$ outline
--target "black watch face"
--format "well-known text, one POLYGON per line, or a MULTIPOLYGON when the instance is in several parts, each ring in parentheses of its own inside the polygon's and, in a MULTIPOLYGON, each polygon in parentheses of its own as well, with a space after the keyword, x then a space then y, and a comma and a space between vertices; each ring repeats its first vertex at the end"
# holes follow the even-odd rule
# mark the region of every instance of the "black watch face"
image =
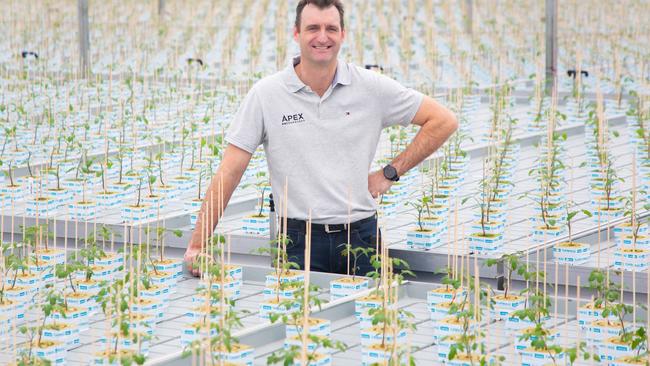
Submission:
POLYGON ((397 176, 397 172, 396 169, 392 166, 391 165, 387 165, 383 170, 385 178, 393 181, 395 180, 397 176))

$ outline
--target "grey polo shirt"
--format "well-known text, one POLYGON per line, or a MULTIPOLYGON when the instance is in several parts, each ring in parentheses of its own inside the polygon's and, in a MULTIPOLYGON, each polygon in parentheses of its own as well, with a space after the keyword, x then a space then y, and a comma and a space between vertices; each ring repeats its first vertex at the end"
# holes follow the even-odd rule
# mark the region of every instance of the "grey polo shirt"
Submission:
POLYGON ((328 224, 348 223, 348 206, 352 222, 368 217, 376 211, 376 203, 368 190, 368 173, 375 154, 382 129, 395 124, 406 126, 412 121, 422 101, 423 95, 385 76, 339 60, 334 81, 321 98, 299 79, 293 66, 300 61, 298 57, 286 69, 257 82, 246 95, 237 112, 226 135, 226 141, 252 154, 259 145, 263 144, 267 159, 273 195, 276 203, 283 202, 285 179, 288 179, 288 218, 306 219, 311 208, 313 223, 328 224))

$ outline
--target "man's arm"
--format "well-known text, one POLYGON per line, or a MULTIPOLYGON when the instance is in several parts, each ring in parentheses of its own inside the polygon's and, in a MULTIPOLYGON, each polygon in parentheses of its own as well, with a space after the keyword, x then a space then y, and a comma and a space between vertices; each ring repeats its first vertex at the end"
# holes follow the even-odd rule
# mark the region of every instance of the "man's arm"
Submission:
POLYGON ((196 258, 201 252, 202 246, 206 239, 205 235, 210 238, 220 218, 220 213, 224 211, 231 197, 250 161, 252 154, 229 143, 226 148, 222 161, 215 175, 213 176, 197 218, 196 225, 184 257, 185 262, 194 275, 198 275, 198 270, 193 268, 193 264, 196 258), (204 215, 208 220, 207 224, 204 219, 204 215), (219 199, 221 194, 223 199, 219 199), (203 232, 207 229, 207 233, 203 232))
MULTIPOLYGON (((443 106, 430 97, 424 96, 420 106, 411 123, 421 126, 416 136, 403 152, 398 155, 391 163, 396 169, 399 177, 417 165, 429 156, 441 146, 455 132, 458 127, 458 122, 453 112, 443 106)), ((380 170, 369 175, 368 187, 373 197, 377 197, 387 191, 393 183, 385 178, 382 170, 380 170)))

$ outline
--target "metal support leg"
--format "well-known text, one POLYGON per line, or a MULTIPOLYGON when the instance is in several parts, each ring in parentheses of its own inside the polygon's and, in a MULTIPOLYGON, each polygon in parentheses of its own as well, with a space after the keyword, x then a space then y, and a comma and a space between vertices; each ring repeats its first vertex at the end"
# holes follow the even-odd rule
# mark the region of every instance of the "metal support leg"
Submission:
POLYGON ((545 21, 546 43, 545 41, 546 51, 546 63, 545 67, 546 73, 546 94, 550 95, 555 84, 557 75, 557 0, 545 0, 546 12, 545 21))
POLYGON ((470 35, 472 35, 473 31, 473 0, 465 0, 465 25, 466 33, 470 35))
POLYGON ((79 40, 79 49, 80 63, 79 65, 82 76, 87 77, 90 71, 89 60, 89 50, 90 46, 89 33, 88 8, 88 0, 78 0, 78 4, 79 40))
POLYGON ((497 284, 497 289, 501 291, 505 291, 505 281, 504 264, 503 260, 500 260, 497 264, 497 278, 496 276, 497 284))
POLYGON ((165 0, 158 0, 158 15, 161 16, 164 12, 165 4, 165 0))

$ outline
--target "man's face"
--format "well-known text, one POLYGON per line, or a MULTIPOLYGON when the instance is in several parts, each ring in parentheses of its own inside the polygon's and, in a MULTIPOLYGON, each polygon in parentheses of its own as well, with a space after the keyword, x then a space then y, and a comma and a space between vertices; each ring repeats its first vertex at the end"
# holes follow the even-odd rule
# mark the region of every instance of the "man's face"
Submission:
POLYGON ((345 32, 340 25, 340 16, 336 7, 332 6, 324 9, 320 9, 312 4, 309 4, 303 8, 301 16, 300 29, 294 28, 294 39, 299 44, 301 52, 301 59, 314 63, 326 65, 336 60, 341 44, 345 37, 345 32))

